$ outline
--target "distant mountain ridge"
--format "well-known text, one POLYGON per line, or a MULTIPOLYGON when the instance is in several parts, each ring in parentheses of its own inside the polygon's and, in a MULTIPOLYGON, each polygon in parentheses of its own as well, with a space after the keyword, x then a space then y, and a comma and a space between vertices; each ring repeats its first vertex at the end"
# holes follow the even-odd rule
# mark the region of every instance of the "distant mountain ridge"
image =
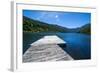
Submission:
POLYGON ((90 34, 91 30, 91 26, 90 23, 87 24, 79 28, 73 29, 71 29, 64 27, 58 25, 50 24, 36 20, 34 20, 25 16, 23 16, 23 31, 28 32, 72 32, 83 33, 90 34))
POLYGON ((39 20, 34 20, 27 17, 23 16, 23 30, 26 31, 39 32, 67 32, 67 28, 61 26, 55 25, 50 24, 38 21, 39 20))
POLYGON ((89 23, 85 25, 80 28, 79 33, 82 33, 91 34, 91 24, 89 23))

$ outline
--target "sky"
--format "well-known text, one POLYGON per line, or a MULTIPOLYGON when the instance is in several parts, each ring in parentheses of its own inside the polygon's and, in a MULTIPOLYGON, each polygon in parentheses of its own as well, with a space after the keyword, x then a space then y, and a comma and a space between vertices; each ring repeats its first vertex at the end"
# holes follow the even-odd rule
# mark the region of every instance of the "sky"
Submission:
POLYGON ((80 12, 82 13, 78 12, 63 12, 57 11, 59 12, 51 11, 40 11, 36 10, 38 11, 34 10, 23 10, 23 15, 32 19, 37 20, 51 24, 56 25, 58 25, 69 28, 77 28, 82 26, 88 23, 91 23, 91 13, 84 13, 80 12))

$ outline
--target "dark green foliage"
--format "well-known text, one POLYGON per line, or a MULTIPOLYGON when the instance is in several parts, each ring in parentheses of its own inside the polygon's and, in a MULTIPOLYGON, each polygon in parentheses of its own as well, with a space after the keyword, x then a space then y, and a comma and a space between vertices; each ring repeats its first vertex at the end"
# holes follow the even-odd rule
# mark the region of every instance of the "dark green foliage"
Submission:
POLYGON ((29 32, 27 31, 34 32, 67 32, 68 29, 67 28, 56 25, 51 24, 53 25, 46 23, 42 22, 28 18, 28 17, 23 16, 23 30, 29 32))
POLYGON ((81 27, 79 33, 91 34, 91 27, 90 23, 87 24, 81 27))
POLYGON ((71 32, 78 33, 91 34, 91 24, 90 23, 83 26, 79 28, 72 29, 68 29, 68 28, 57 25, 45 23, 37 20, 34 20, 30 18, 23 16, 23 31, 26 32, 71 32))

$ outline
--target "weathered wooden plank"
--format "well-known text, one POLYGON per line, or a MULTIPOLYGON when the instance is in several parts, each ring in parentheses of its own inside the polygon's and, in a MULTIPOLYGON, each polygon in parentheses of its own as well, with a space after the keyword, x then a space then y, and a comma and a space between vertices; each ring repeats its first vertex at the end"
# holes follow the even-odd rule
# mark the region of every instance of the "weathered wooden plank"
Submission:
POLYGON ((32 46, 27 50, 23 56, 23 62, 36 62, 49 61, 54 61, 67 60, 73 60, 73 58, 67 53, 63 50, 62 49, 62 48, 57 45, 53 44, 55 45, 51 44, 46 45, 48 44, 45 45, 33 46, 32 46))
POLYGON ((23 58, 23 62, 37 62, 48 61, 52 61, 67 60, 73 60, 73 58, 67 53, 58 45, 56 44, 65 44, 67 43, 58 37, 59 36, 54 35, 52 36, 46 36, 41 39, 40 39, 37 41, 31 44, 30 48, 24 53, 23 58))
POLYGON ((40 45, 51 44, 66 44, 66 42, 61 39, 57 36, 55 35, 51 35, 53 36, 44 36, 44 37, 40 39, 35 42, 34 42, 31 44, 29 45, 34 46, 40 45))

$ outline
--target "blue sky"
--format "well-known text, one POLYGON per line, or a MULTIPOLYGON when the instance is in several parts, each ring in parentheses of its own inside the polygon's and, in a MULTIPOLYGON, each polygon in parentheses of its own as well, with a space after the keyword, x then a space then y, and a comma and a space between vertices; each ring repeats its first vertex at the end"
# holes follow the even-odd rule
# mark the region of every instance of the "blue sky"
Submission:
POLYGON ((91 23, 91 14, 90 13, 86 13, 72 12, 59 12, 47 11, 43 11, 29 10, 23 10, 23 15, 33 19, 37 20, 51 24, 56 25, 58 25, 69 28, 77 28, 82 26, 88 23, 91 23))

